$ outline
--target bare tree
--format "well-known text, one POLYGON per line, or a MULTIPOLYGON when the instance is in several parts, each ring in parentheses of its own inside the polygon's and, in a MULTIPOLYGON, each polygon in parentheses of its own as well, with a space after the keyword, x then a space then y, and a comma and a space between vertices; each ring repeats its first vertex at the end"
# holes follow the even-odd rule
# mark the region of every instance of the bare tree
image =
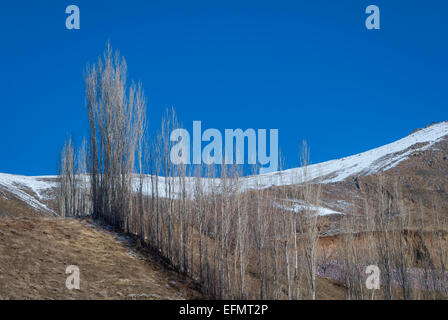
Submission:
POLYGON ((87 162, 87 155, 86 153, 87 143, 85 139, 83 139, 82 143, 78 150, 77 157, 77 167, 76 171, 77 173, 75 178, 76 180, 75 184, 76 190, 76 215, 81 216, 90 215, 91 211, 90 188, 87 173, 86 160, 87 162))
POLYGON ((60 163, 58 199, 59 209, 60 215, 65 217, 70 216, 75 216, 77 212, 77 208, 76 179, 76 170, 75 163, 76 165, 75 152, 71 136, 65 143, 61 153, 60 163))
MULTIPOLYGON (((100 218, 125 231, 130 229, 129 220, 135 213, 133 209, 132 199, 134 190, 132 182, 136 157, 136 152, 141 146, 141 137, 144 131, 145 101, 141 85, 132 84, 128 89, 126 83, 126 76, 127 68, 125 60, 107 44, 103 58, 98 60, 98 64, 88 67, 85 78, 86 88, 86 107, 90 126, 89 163, 89 170, 91 178, 91 188, 94 216, 100 218)), ((138 155, 138 162, 141 170, 141 151, 138 155)))
POLYGON ((316 283, 317 251, 317 246, 319 235, 318 224, 317 226, 318 219, 320 200, 321 187, 320 183, 310 183, 311 178, 308 171, 309 157, 309 150, 305 141, 303 142, 302 157, 302 163, 303 181, 301 186, 301 190, 304 207, 300 216, 300 226, 302 237, 302 241, 303 255, 305 259, 310 289, 310 293, 311 299, 316 300, 316 283))

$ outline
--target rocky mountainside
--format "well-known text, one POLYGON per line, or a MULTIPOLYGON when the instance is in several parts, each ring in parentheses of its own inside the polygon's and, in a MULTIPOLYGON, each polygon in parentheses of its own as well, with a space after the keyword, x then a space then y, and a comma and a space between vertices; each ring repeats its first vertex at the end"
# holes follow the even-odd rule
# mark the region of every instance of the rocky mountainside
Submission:
POLYGON ((342 200, 351 203, 356 214, 357 208, 362 207, 362 202, 368 201, 374 204, 378 196, 380 185, 379 175, 383 175, 385 193, 391 198, 395 197, 394 183, 398 186, 399 194, 403 201, 406 209, 418 215, 420 210, 427 220, 432 218, 431 215, 436 209, 440 215, 448 217, 448 137, 447 133, 448 123, 444 122, 418 131, 403 140, 418 135, 424 135, 440 129, 440 136, 436 136, 430 141, 417 141, 403 150, 383 157, 377 163, 383 161, 382 165, 371 171, 362 171, 346 177, 341 181, 332 182, 324 185, 324 194, 325 200, 335 203, 342 200))

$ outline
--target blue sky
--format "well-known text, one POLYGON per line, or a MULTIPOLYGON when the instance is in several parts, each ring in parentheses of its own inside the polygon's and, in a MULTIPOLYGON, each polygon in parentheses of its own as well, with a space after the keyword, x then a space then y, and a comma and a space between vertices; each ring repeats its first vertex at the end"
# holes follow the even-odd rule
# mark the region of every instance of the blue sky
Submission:
POLYGON ((130 0, 99 1, 3 1, 0 6, 1 95, 0 158, 0 172, 31 175, 52 174, 56 172, 57 153, 69 133, 79 142, 87 131, 87 121, 84 110, 84 94, 83 71, 87 63, 94 62, 103 51, 107 40, 126 57, 130 79, 142 82, 148 99, 149 126, 157 128, 166 107, 174 106, 180 119, 188 130, 194 120, 201 120, 203 128, 254 128, 279 128, 279 145, 286 160, 286 167, 298 166, 300 140, 306 139, 311 149, 311 159, 314 163, 350 155, 391 142, 433 122, 447 120, 448 26, 446 19, 448 5, 446 1, 351 0, 267 1, 143 1, 130 0), (367 16, 364 12, 368 4, 378 5, 381 11, 381 30, 366 30, 364 23, 367 16), (79 5, 81 13, 81 30, 65 29, 65 7, 71 4, 79 5))

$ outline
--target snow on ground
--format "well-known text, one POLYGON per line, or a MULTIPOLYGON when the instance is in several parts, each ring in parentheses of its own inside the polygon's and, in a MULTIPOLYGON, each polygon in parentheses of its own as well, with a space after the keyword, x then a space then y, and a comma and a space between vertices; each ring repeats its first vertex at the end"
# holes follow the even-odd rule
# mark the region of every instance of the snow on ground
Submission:
POLYGON ((40 201, 44 200, 49 200, 45 193, 50 189, 56 187, 56 182, 48 181, 44 178, 55 178, 53 177, 32 177, 0 173, 0 190, 2 186, 7 192, 11 193, 29 205, 36 209, 48 211, 54 214, 54 212, 40 201))
POLYGON ((283 209, 297 213, 299 213, 305 210, 309 210, 313 212, 317 215, 319 216, 336 215, 344 215, 344 213, 336 211, 326 207, 320 206, 310 205, 301 200, 294 200, 284 199, 284 201, 286 201, 292 204, 282 204, 276 203, 275 205, 280 208, 283 209))
MULTIPOLYGON (((239 191, 256 188, 267 188, 273 186, 291 185, 308 181, 319 181, 323 183, 330 183, 339 182, 353 175, 365 175, 390 169, 407 159, 412 153, 429 149, 436 143, 448 135, 448 122, 442 122, 420 130, 404 138, 394 142, 356 155, 312 165, 305 168, 297 168, 261 175, 244 177, 240 178, 238 187, 239 191)), ((4 174, 0 174, 0 185, 35 208, 50 210, 40 201, 45 199, 45 191, 55 187, 57 182, 47 181, 55 176, 39 177, 32 177, 4 174), (24 192, 29 190, 33 192, 24 192)), ((182 193, 182 188, 179 178, 171 178, 159 177, 157 188, 149 175, 144 179, 143 190, 145 194, 151 195, 153 189, 158 191, 159 197, 166 197, 170 191, 167 186, 170 179, 173 183, 174 187, 171 191, 175 197, 182 193)), ((201 188, 206 192, 211 190, 214 183, 218 191, 221 184, 220 179, 201 178, 200 182, 201 188)), ((185 188, 187 195, 191 197, 197 185, 197 178, 185 178, 185 188)), ((316 210, 322 214, 339 213, 323 207, 316 210)), ((139 183, 137 178, 134 182, 134 188, 138 190, 139 183)))
POLYGON ((448 122, 442 122, 420 130, 406 137, 392 143, 355 155, 339 159, 308 166, 305 171, 303 168, 298 168, 257 176, 247 178, 246 182, 247 186, 253 186, 260 185, 264 187, 284 185, 291 184, 320 179, 322 183, 330 183, 339 182, 352 175, 365 175, 379 172, 389 170, 408 158, 414 152, 427 150, 436 143, 442 140, 448 133, 448 122))
MULTIPOLYGON (((396 166, 403 161, 407 160, 410 155, 419 151, 424 151, 428 149, 448 135, 448 122, 442 122, 420 130, 406 137, 391 143, 356 155, 312 165, 305 168, 296 168, 262 175, 245 177, 240 179, 240 188, 244 190, 258 188, 267 188, 273 186, 291 185, 308 181, 318 180, 323 183, 331 183, 340 182, 352 175, 366 175, 388 170, 396 166)), ((220 180, 202 179, 202 185, 205 190, 210 189, 211 184, 214 183, 218 186, 220 185, 220 180)), ((195 178, 186 178, 186 189, 188 193, 195 189, 195 178)), ((166 178, 159 178, 159 195, 165 194, 166 178)), ((151 187, 147 185, 146 192, 150 193, 151 187)), ((175 194, 181 190, 175 189, 175 194)))

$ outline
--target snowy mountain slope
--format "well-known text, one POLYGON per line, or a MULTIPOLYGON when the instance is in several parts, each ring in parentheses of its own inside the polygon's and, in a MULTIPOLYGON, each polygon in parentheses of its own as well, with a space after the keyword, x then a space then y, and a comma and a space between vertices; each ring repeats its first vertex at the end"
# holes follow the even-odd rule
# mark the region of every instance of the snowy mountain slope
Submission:
MULTIPOLYGON (((281 186, 297 184, 307 181, 318 181, 326 184, 340 182, 349 177, 354 175, 361 176, 389 170, 408 159, 411 154, 429 149, 435 144, 448 136, 448 122, 442 122, 419 130, 406 137, 391 143, 356 155, 312 165, 305 168, 295 168, 277 172, 255 176, 250 176, 241 178, 240 188, 244 190, 256 188, 267 188, 273 186, 281 186)), ((204 190, 210 189, 211 184, 214 183, 219 186, 221 180, 202 179, 202 183, 204 190)), ((159 195, 165 195, 166 179, 163 177, 159 177, 159 195)), ((186 178, 186 189, 192 191, 196 183, 194 178, 186 178)), ((145 189, 146 194, 151 194, 151 187, 149 182, 145 189)), ((178 193, 177 188, 173 192, 178 193)))
MULTIPOLYGON (((448 137, 448 122, 441 122, 417 131, 406 137, 386 145, 355 155, 308 166, 307 168, 296 168, 268 174, 240 178, 238 187, 241 191, 256 188, 268 188, 272 186, 284 186, 296 184, 306 181, 321 182, 325 184, 340 182, 352 176, 366 176, 370 174, 388 170, 409 159, 412 154, 431 149, 437 143, 448 137)), ((47 212, 54 213, 45 202, 55 199, 56 177, 52 176, 30 177, 6 174, 0 174, 0 198, 7 199, 11 194, 37 210, 43 210, 47 212)), ((171 180, 174 185, 173 195, 179 194, 181 190, 178 178, 171 178, 159 177, 157 186, 159 197, 165 197, 168 190, 168 181, 171 180)), ((212 184, 219 188, 221 180, 217 179, 201 178, 201 183, 204 191, 211 190, 212 184)), ((187 194, 192 195, 198 179, 187 177, 185 182, 187 194)), ((147 175, 143 186, 145 194, 151 195, 153 180, 147 175)), ((135 188, 137 189, 139 184, 136 179, 135 188)), ((325 207, 321 213, 326 214, 325 207)), ((339 214, 339 210, 332 210, 339 214)))
POLYGON ((259 185, 264 187, 285 185, 299 183, 305 181, 310 181, 317 180, 323 183, 331 183, 340 182, 348 177, 356 175, 366 175, 389 170, 408 159, 410 155, 416 152, 428 150, 435 144, 448 135, 448 122, 441 122, 417 131, 406 137, 386 145, 355 155, 308 166, 306 169, 302 168, 297 168, 258 176, 248 177, 245 182, 247 187, 253 187, 259 185))
POLYGON ((0 173, 0 196, 7 200, 11 195, 19 199, 35 209, 55 214, 53 210, 48 207, 44 202, 51 199, 53 197, 49 193, 57 186, 56 182, 50 180, 55 178, 53 177, 31 177, 7 174, 0 173))

